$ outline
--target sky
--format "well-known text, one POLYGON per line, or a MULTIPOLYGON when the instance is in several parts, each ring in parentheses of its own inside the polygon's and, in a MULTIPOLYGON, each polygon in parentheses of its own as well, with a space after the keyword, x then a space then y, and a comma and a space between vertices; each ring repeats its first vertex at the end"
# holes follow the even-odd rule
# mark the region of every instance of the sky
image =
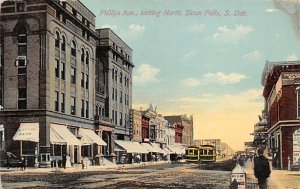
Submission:
POLYGON ((110 28, 126 42, 133 50, 133 62, 135 66, 133 73, 133 109, 148 108, 151 102, 158 112, 164 115, 193 115, 194 121, 194 139, 212 139, 219 138, 237 151, 244 148, 244 141, 252 141, 254 137, 250 135, 264 106, 264 101, 262 94, 261 76, 267 60, 276 62, 297 60, 300 55, 299 32, 298 12, 295 10, 299 7, 296 0, 176 0, 81 0, 96 16, 96 28, 110 28), (133 15, 125 15, 126 11, 133 15))

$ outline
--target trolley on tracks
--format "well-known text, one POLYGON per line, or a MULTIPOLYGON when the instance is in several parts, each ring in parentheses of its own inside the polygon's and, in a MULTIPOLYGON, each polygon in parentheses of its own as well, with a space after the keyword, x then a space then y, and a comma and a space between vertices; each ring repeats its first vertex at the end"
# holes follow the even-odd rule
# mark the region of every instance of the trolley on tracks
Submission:
POLYGON ((201 145, 200 147, 194 146, 187 147, 185 150, 185 158, 187 163, 211 163, 216 162, 216 148, 212 145, 201 145))

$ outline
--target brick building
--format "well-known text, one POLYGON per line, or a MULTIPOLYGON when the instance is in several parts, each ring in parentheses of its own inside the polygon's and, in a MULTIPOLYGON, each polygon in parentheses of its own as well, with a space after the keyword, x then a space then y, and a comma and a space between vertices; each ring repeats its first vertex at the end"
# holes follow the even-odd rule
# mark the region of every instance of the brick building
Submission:
POLYGON ((176 115, 174 116, 164 116, 164 118, 170 123, 168 124, 174 125, 175 129, 175 143, 181 143, 188 146, 193 145, 193 119, 192 115, 189 119, 186 115, 176 115))
POLYGON ((271 152, 273 161, 273 166, 283 169, 287 169, 289 160, 293 166, 299 166, 300 160, 300 123, 299 119, 300 115, 300 61, 288 61, 286 62, 267 62, 262 75, 262 85, 264 86, 263 95, 265 99, 266 109, 268 113, 268 146, 271 152))
MULTIPOLYGON (((48 164, 50 155, 54 157, 69 153, 72 163, 80 162, 83 157, 93 158, 97 154, 101 154, 101 146, 105 146, 109 143, 113 144, 113 137, 107 137, 105 142, 101 139, 102 135, 101 124, 109 127, 108 132, 113 132, 109 112, 110 106, 106 105, 107 96, 106 92, 112 92, 105 89, 105 81, 100 77, 105 77, 104 72, 111 78, 106 66, 106 62, 96 61, 96 42, 99 36, 95 29, 95 15, 90 11, 79 1, 36 0, 32 1, 27 0, 23 1, 4 1, 1 6, 0 33, 1 60, 0 73, 0 102, 3 107, 0 117, 0 133, 5 140, 5 144, 1 143, 1 147, 18 155, 27 157, 30 164, 44 163, 48 164)), ((109 145, 105 152, 112 153, 113 146, 109 145)), ((131 85, 130 79, 125 82, 131 85)), ((125 93, 131 97, 131 92, 125 93)))
POLYGON ((131 136, 130 131, 131 127, 130 122, 130 110, 132 106, 132 71, 134 66, 132 62, 132 49, 118 36, 109 28, 106 28, 97 30, 99 37, 98 45, 97 50, 97 55, 103 64, 106 77, 105 77, 107 85, 106 91, 107 91, 106 105, 105 110, 106 110, 105 115, 111 119, 114 126, 114 138, 118 140, 130 140, 131 136))

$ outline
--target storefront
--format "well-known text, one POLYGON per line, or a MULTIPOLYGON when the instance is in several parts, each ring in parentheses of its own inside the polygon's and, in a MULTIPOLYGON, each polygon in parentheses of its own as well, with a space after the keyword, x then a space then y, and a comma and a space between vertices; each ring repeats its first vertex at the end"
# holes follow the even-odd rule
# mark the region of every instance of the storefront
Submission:
POLYGON ((17 131, 13 137, 14 142, 15 141, 20 141, 20 158, 23 157, 27 160, 28 164, 28 166, 33 166, 38 167, 38 158, 39 138, 39 123, 20 123, 20 126, 17 131))
MULTIPOLYGON (((125 153, 121 154, 122 153, 117 153, 121 156, 116 158, 121 161, 122 157, 122 156, 126 156, 125 163, 134 163, 134 159, 135 155, 140 154, 147 154, 148 152, 148 150, 141 145, 141 144, 137 142, 127 141, 119 140, 115 140, 116 147, 125 151, 125 153)), ((119 163, 123 163, 121 162, 116 162, 119 163)))

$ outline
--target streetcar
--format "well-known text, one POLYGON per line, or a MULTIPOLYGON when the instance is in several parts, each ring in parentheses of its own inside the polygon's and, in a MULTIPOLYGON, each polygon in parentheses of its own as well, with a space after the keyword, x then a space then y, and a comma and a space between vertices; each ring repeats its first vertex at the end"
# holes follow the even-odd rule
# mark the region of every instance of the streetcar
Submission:
POLYGON ((194 146, 187 147, 185 150, 185 156, 186 162, 191 163, 211 163, 216 162, 216 148, 212 145, 201 145, 200 147, 194 146))

